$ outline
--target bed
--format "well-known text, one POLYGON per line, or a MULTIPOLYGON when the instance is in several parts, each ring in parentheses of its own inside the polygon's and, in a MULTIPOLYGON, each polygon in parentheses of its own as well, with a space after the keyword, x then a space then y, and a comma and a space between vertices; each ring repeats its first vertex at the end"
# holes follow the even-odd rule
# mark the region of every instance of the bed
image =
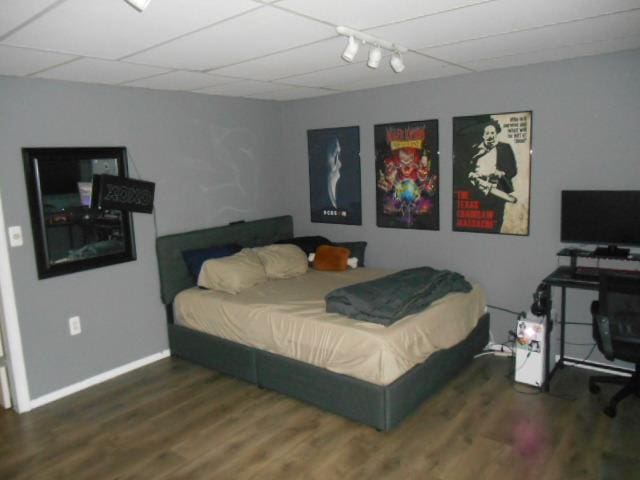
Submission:
POLYGON ((194 288, 194 281, 182 260, 182 251, 232 243, 248 247, 267 245, 293 236, 293 224, 290 215, 165 236, 156 239, 162 299, 167 309, 169 340, 172 354, 266 388, 280 392, 383 431, 390 430, 471 361, 474 355, 482 350, 488 341, 489 317, 484 311, 484 296, 477 285, 469 294, 455 295, 455 301, 437 302, 425 313, 408 317, 389 328, 363 324, 331 313, 331 331, 315 318, 323 315, 318 295, 334 285, 339 286, 381 276, 384 272, 362 267, 348 272, 316 272, 312 270, 297 279, 269 282, 260 289, 231 296, 194 288), (435 342, 442 347, 417 364, 414 356, 424 355, 417 346, 404 355, 387 355, 411 335, 418 339, 424 337, 423 328, 435 329, 435 342), (272 320, 257 338, 247 338, 243 330, 257 309, 272 320), (348 350, 358 350, 356 363, 330 347, 333 343, 344 343, 348 350), (284 313, 305 318, 304 328, 293 327, 284 313), (452 344, 459 326, 466 323, 465 336, 452 344), (301 294, 299 301, 291 297, 296 287, 308 293, 308 298, 301 294), (200 321, 206 315, 219 319, 212 326, 200 321), (287 303, 287 313, 276 301, 283 295, 287 303), (436 318, 449 318, 437 328, 436 318), (303 343, 312 349, 299 348, 303 343))

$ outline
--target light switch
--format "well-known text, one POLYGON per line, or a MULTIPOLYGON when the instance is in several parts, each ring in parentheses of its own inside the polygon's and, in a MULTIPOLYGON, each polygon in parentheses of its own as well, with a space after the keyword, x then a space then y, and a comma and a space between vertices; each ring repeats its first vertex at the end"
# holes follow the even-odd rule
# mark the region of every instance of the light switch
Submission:
POLYGON ((12 226, 8 227, 10 247, 19 247, 23 245, 23 239, 22 230, 20 226, 12 226))

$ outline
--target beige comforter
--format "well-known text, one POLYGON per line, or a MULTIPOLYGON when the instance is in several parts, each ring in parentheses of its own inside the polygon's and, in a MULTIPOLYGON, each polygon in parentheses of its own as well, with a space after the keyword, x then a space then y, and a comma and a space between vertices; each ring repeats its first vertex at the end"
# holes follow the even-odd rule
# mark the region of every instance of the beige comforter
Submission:
POLYGON ((326 313, 324 296, 333 289, 380 277, 392 272, 378 269, 359 268, 343 272, 321 272, 310 269, 306 274, 291 279, 271 280, 234 295, 215 291, 194 288, 183 291, 176 298, 174 303, 176 323, 242 344, 264 350, 379 385, 389 384, 436 351, 451 347, 465 338, 474 327, 485 310, 485 296, 481 287, 474 283, 472 292, 450 294, 434 303, 425 311, 406 317, 387 327, 367 322, 354 320, 338 314, 326 313))

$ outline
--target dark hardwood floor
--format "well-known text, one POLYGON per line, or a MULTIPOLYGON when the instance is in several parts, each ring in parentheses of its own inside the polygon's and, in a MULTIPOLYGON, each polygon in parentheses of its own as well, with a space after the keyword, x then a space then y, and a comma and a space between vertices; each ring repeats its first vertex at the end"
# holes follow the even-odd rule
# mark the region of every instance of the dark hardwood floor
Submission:
POLYGON ((391 432, 381 433, 286 397, 175 359, 167 359, 20 416, 9 410, 0 414, 0 479, 220 479, 251 478, 270 479, 425 479, 442 480, 465 479, 640 479, 640 398, 625 399, 615 420, 601 414, 601 408, 616 387, 604 388, 600 395, 590 395, 587 388, 588 371, 573 368, 563 369, 554 380, 551 396, 520 385, 514 386, 506 377, 510 364, 508 359, 482 357, 391 432))

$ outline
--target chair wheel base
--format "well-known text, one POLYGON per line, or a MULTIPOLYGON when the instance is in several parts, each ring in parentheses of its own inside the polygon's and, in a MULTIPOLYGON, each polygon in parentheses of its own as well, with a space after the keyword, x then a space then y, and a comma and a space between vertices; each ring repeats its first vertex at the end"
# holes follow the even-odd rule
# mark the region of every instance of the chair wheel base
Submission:
POLYGON ((589 389, 590 393, 595 394, 599 393, 601 390, 601 389, 598 385, 594 384, 589 384, 589 389))
POLYGON ((616 408, 609 405, 603 409, 603 412, 608 416, 612 418, 614 418, 615 417, 617 413, 617 409, 616 408))

